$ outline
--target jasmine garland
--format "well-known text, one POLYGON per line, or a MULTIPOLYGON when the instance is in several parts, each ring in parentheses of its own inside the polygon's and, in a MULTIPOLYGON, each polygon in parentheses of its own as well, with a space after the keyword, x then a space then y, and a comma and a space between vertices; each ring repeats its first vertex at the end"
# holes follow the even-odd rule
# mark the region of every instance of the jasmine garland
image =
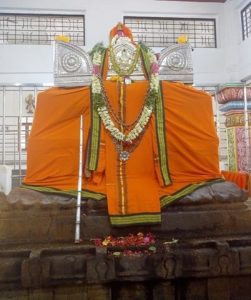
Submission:
POLYGON ((107 107, 101 81, 100 73, 102 58, 102 54, 98 51, 94 53, 93 58, 93 65, 92 88, 92 94, 96 109, 102 121, 104 126, 109 132, 113 138, 119 142, 133 143, 143 132, 149 121, 151 116, 154 109, 155 101, 158 96, 159 83, 158 74, 158 66, 156 58, 152 51, 148 50, 147 55, 151 66, 150 69, 150 77, 149 90, 143 107, 140 115, 134 127, 126 134, 125 134, 120 130, 115 125, 109 112, 109 108, 107 107))

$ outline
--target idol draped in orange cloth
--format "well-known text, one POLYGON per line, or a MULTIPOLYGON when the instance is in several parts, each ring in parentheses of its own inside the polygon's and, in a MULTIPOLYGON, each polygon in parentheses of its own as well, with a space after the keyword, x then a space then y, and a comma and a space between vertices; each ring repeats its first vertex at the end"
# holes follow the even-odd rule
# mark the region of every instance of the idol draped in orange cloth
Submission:
MULTIPOLYGON (((43 191, 73 194, 77 190, 80 115, 84 117, 84 157, 85 165, 83 179, 83 196, 98 200, 106 197, 110 219, 113 225, 146 224, 161 223, 161 207, 181 197, 210 182, 221 178, 218 157, 218 142, 213 119, 211 97, 205 93, 179 83, 172 83, 164 81, 161 85, 160 105, 153 114, 139 142, 130 153, 129 160, 121 161, 113 139, 102 123, 98 124, 99 130, 96 168, 92 172, 88 168, 88 148, 90 148, 90 137, 96 125, 92 123, 92 107, 90 87, 65 89, 61 88, 52 88, 39 94, 37 104, 34 121, 28 145, 27 173, 23 183, 28 187, 43 191), (164 146, 166 153, 159 151, 164 146)), ((124 86, 125 123, 130 124, 136 119, 140 112, 148 89, 148 81, 138 81, 124 86)), ((119 82, 106 80, 103 85, 114 113, 118 113, 119 105, 119 82)))
POLYGON ((34 120, 28 146, 27 173, 23 183, 26 187, 42 191, 72 194, 76 194, 78 173, 80 115, 83 115, 84 124, 83 183, 83 196, 98 200, 106 198, 111 225, 150 224, 161 223, 161 207, 162 207, 204 185, 213 181, 222 180, 219 170, 218 151, 218 141, 213 119, 211 97, 205 93, 179 83, 158 82, 158 66, 155 55, 145 45, 135 45, 130 30, 120 23, 111 30, 109 49, 101 48, 93 52, 93 74, 91 87, 65 89, 53 88, 39 94, 34 120), (126 75, 133 75, 139 61, 144 67, 144 75, 148 80, 125 82, 126 75), (118 76, 116 81, 106 80, 109 61, 118 76))

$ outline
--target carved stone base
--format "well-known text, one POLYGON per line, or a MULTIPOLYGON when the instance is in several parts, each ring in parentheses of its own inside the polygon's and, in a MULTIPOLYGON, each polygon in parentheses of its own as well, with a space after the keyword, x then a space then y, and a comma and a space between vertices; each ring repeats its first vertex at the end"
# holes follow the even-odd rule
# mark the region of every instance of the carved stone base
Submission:
MULTIPOLYGON (((82 203, 81 212, 81 238, 88 241, 92 238, 101 238, 111 234, 116 236, 127 235, 128 233, 147 232, 151 231, 160 239, 170 239, 168 238, 187 239, 209 237, 218 237, 237 236, 251 233, 251 203, 247 199, 247 193, 241 190, 231 183, 227 182, 216 184, 199 189, 190 195, 178 200, 171 205, 165 208, 162 213, 162 221, 161 225, 151 226, 141 226, 111 227, 107 211, 106 201, 97 201, 88 199, 82 203)), ((70 197, 54 195, 50 195, 26 189, 14 188, 7 198, 1 193, 0 200, 0 245, 17 244, 39 244, 55 242, 60 243, 72 243, 74 239, 75 228, 76 200, 70 197)))
POLYGON ((227 184, 198 190, 193 193, 193 201, 187 196, 164 210, 162 214, 162 224, 158 226, 119 228, 111 227, 106 212, 106 203, 87 200, 82 204, 81 235, 85 242, 78 244, 73 243, 75 228, 75 199, 58 196, 50 196, 32 191, 16 189, 7 197, 0 193, 0 300, 11 299, 63 299, 76 300, 80 299, 99 300, 163 300, 167 299, 176 300, 186 299, 211 300, 230 300, 250 299, 251 291, 251 204, 245 192, 227 184), (107 249, 96 247, 89 242, 90 238, 101 237, 111 234, 120 236, 136 231, 151 231, 157 235, 156 253, 150 255, 144 254, 129 256, 115 256, 108 254, 107 249), (178 238, 178 243, 173 245, 163 243, 171 238, 178 238))
POLYGON ((174 299, 231 300, 250 299, 251 288, 250 284, 251 276, 251 236, 240 239, 219 240, 211 239, 197 240, 184 243, 180 242, 173 248, 165 248, 152 255, 141 255, 116 257, 107 255, 106 251, 90 245, 61 246, 53 244, 48 247, 31 247, 20 249, 0 250, 0 300, 5 299, 66 299, 112 300, 114 299, 127 300, 131 299, 150 300, 174 299))

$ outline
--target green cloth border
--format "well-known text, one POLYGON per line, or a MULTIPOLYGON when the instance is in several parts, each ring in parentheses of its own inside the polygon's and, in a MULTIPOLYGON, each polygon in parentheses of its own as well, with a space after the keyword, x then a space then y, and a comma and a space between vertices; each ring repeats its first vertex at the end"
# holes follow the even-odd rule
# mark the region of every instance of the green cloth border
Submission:
POLYGON ((96 110, 96 108, 91 94, 90 104, 91 108, 91 117, 90 142, 88 152, 88 170, 93 171, 97 169, 99 154, 100 138, 101 124, 101 120, 96 110))
MULTIPOLYGON (((94 100, 92 97, 92 93, 90 93, 90 97, 91 117, 90 142, 90 146, 88 150, 88 169, 91 171, 95 171, 97 168, 99 156, 100 137, 101 131, 101 120, 97 112, 94 100)), ((96 51, 99 51, 101 54, 101 75, 103 76, 104 67, 104 63, 107 51, 108 50, 102 46, 104 45, 100 44, 99 43, 96 47, 96 51)))
POLYGON ((139 43, 140 47, 141 60, 143 62, 143 66, 145 73, 146 76, 149 81, 150 75, 150 68, 151 66, 148 55, 147 53, 148 49, 143 43, 139 43))
POLYGON ((126 215, 120 216, 122 215, 114 216, 115 215, 110 216, 110 220, 112 225, 116 226, 133 225, 143 225, 161 223, 161 214, 159 213, 141 213, 143 214, 126 215))
POLYGON ((158 96, 156 102, 155 117, 156 115, 155 121, 156 119, 156 129, 157 139, 158 149, 160 161, 160 169, 163 181, 165 186, 166 186, 172 183, 168 167, 167 149, 166 136, 165 120, 164 109, 163 99, 162 88, 162 82, 160 82, 158 96))
MULTIPOLYGON (((108 54, 108 48, 105 48, 101 50, 101 67, 100 74, 102 78, 103 78, 105 74, 104 75, 105 63, 106 57, 108 54)), ((106 75, 107 77, 107 74, 106 75)))
POLYGON ((161 208, 162 208, 179 199, 190 194, 196 190, 204 186, 207 186, 213 184, 213 183, 224 182, 225 180, 221 178, 216 178, 218 179, 213 179, 201 182, 200 183, 190 184, 179 190, 171 195, 162 196, 160 199, 161 208))
MULTIPOLYGON (((61 190, 49 187, 35 186, 23 184, 20 187, 20 188, 33 190, 39 192, 41 192, 49 194, 68 195, 69 196, 77 197, 78 190, 61 190)), ((81 197, 84 198, 90 198, 96 200, 102 200, 106 198, 106 195, 101 193, 97 193, 89 190, 82 190, 81 193, 81 197)))

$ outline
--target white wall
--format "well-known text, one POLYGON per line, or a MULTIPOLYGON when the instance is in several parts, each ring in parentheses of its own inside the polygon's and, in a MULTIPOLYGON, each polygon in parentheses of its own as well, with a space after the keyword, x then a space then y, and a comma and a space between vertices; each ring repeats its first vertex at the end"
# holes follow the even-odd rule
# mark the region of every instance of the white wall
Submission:
POLYGON ((224 29, 222 37, 223 45, 224 43, 225 53, 224 57, 225 63, 225 77, 227 82, 241 81, 244 78, 251 75, 251 37, 243 41, 242 39, 241 22, 241 11, 251 0, 228 0, 225 5, 224 12, 224 29))
MULTIPOLYGON (((251 74, 250 61, 246 64, 246 58, 238 58, 238 55, 232 55, 240 50, 242 54, 247 54, 250 47, 251 41, 243 42, 238 38, 238 33, 241 29, 231 22, 232 18, 231 15, 235 15, 238 8, 232 3, 238 3, 239 7, 243 1, 239 0, 229 0, 224 4, 187 2, 144 0, 74 0, 70 1, 66 0, 55 1, 47 0, 42 1, 22 0, 1 0, 0 7, 0 12, 53 13, 62 13, 75 14, 84 13, 86 17, 86 44, 85 49, 90 50, 95 43, 102 41, 107 45, 109 30, 119 21, 123 21, 123 15, 133 15, 167 17, 205 17, 217 19, 217 37, 218 49, 195 49, 193 56, 195 79, 195 83, 199 84, 216 83, 220 83, 236 81, 246 74, 251 74), (235 33, 226 34, 230 24, 235 33)), ((43 83, 52 82, 52 46, 38 46, 0 45, 0 82, 43 83)))
MULTIPOLYGON (((239 58, 239 69, 238 67, 239 77, 241 79, 243 79, 247 77, 251 77, 251 39, 250 37, 244 41, 243 41, 241 36, 239 34, 238 38, 239 58)), ((236 9, 239 15, 241 9, 251 1, 249 0, 245 0, 247 1, 238 1, 240 2, 236 9)))

